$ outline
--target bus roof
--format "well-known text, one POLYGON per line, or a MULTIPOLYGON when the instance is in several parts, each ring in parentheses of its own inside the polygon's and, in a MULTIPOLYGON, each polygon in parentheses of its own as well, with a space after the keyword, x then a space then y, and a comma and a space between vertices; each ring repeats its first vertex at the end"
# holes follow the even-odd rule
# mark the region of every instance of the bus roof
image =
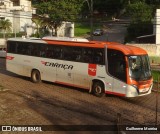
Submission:
POLYGON ((28 42, 41 43, 50 44, 50 45, 54 44, 58 45, 75 46, 89 47, 98 48, 102 48, 106 47, 112 49, 118 50, 123 52, 126 55, 142 55, 147 54, 147 52, 141 48, 133 46, 126 45, 114 42, 98 41, 88 41, 87 39, 79 38, 73 38, 71 39, 67 37, 68 38, 62 38, 64 37, 58 38, 54 37, 54 38, 51 37, 47 38, 49 37, 45 38, 47 37, 41 39, 39 38, 9 38, 8 41, 17 41, 28 42))
POLYGON ((125 55, 143 55, 148 53, 143 49, 138 47, 126 45, 119 43, 115 42, 111 42, 97 41, 93 41, 83 42, 75 41, 77 42, 69 41, 58 40, 42 39, 44 40, 49 44, 55 44, 55 42, 58 46, 58 44, 61 45, 79 46, 88 47, 101 48, 108 47, 108 48, 122 51, 125 55), (65 41, 65 45, 64 43, 65 41))
POLYGON ((147 53, 144 49, 134 46, 119 44, 115 45, 117 44, 112 45, 114 44, 110 45, 108 45, 108 48, 114 49, 122 51, 125 55, 146 55, 147 53))

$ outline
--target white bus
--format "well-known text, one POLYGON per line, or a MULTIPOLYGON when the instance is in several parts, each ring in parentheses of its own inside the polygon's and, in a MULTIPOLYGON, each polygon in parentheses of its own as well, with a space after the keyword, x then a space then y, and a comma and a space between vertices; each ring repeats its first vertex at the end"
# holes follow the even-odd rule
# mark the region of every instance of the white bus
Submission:
POLYGON ((151 75, 151 72, 148 55, 147 55, 146 51, 140 48, 121 44, 112 42, 89 41, 85 39, 71 38, 46 37, 41 39, 30 39, 14 38, 8 39, 7 44, 7 51, 6 64, 7 70, 20 75, 30 77, 33 82, 37 83, 42 80, 86 89, 90 92, 94 93, 96 96, 100 97, 106 94, 112 94, 120 96, 131 97, 141 96, 145 95, 150 94, 153 84, 153 79, 151 75), (137 66, 132 67, 134 62, 137 66))

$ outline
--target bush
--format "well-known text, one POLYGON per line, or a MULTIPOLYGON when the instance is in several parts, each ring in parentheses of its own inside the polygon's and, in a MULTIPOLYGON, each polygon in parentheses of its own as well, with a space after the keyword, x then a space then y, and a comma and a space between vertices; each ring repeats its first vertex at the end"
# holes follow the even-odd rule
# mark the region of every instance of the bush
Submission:
MULTIPOLYGON (((11 38, 15 37, 15 33, 6 33, 5 36, 5 38, 11 38)), ((24 32, 19 32, 21 33, 16 33, 16 37, 23 37, 21 36, 26 34, 24 32)), ((4 34, 3 36, 3 33, 0 33, 0 38, 3 38, 4 34)))
POLYGON ((125 42, 135 41, 136 39, 136 37, 146 35, 152 34, 153 32, 153 24, 149 22, 147 23, 132 23, 128 26, 127 31, 127 36, 125 38, 125 42))

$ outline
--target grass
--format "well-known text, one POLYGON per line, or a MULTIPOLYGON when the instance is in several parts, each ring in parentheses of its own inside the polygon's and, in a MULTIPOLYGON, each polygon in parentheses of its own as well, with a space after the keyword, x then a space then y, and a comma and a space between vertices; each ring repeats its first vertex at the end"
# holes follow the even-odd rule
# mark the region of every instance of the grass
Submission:
MULTIPOLYGON (((90 34, 90 23, 75 23, 75 36, 79 37, 83 37, 90 34)), ((99 24, 94 24, 93 26, 93 30, 97 28, 101 28, 103 27, 99 24)))
POLYGON ((90 26, 86 24, 76 23, 75 26, 75 36, 83 36, 90 32, 90 26))
MULTIPOLYGON (((150 59, 150 63, 153 64, 159 64, 160 66, 160 57, 156 56, 150 56, 149 59, 150 59)), ((160 80, 160 70, 152 70, 152 74, 153 78, 154 81, 158 81, 158 76, 159 78, 159 82, 160 80)))
POLYGON ((153 80, 156 81, 158 80, 158 76, 160 81, 160 71, 154 70, 152 70, 152 72, 153 80))
POLYGON ((156 56, 149 56, 150 61, 151 63, 160 64, 160 57, 156 56))

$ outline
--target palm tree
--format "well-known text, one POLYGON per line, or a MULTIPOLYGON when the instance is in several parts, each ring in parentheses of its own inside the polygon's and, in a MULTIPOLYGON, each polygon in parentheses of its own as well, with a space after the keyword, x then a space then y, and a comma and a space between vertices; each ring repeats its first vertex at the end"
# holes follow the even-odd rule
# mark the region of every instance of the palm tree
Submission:
POLYGON ((3 19, 1 20, 0 21, 0 29, 3 30, 3 38, 5 38, 5 36, 6 32, 10 32, 11 30, 12 24, 9 19, 5 19, 7 20, 3 19))
POLYGON ((43 26, 43 22, 44 23, 42 19, 38 18, 35 18, 31 20, 33 21, 31 22, 35 23, 37 31, 37 37, 41 36, 40 35, 40 28, 44 27, 43 26))

